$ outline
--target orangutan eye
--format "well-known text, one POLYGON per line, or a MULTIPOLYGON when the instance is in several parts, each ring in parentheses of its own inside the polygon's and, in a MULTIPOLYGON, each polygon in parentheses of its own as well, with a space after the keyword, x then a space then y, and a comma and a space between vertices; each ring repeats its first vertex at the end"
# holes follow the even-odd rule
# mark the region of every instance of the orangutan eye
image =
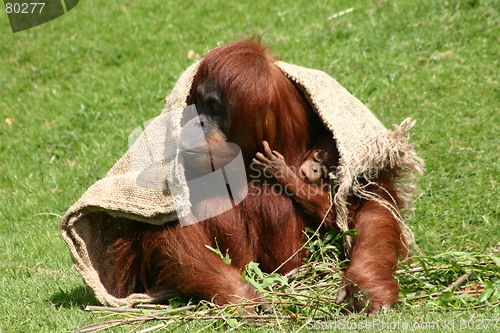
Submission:
POLYGON ((318 162, 322 162, 323 161, 324 153, 323 151, 316 151, 313 156, 314 160, 318 162))
POLYGON ((213 96, 209 96, 209 98, 207 98, 206 103, 208 106, 216 112, 220 112, 222 109, 222 105, 219 99, 213 96))

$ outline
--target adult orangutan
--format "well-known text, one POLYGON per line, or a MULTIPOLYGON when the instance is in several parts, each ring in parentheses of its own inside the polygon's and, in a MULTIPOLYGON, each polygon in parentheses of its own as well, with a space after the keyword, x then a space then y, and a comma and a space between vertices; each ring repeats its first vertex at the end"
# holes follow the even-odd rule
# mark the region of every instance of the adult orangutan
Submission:
MULTIPOLYGON (((317 225, 318 216, 327 212, 324 205, 312 205, 310 210, 289 195, 270 190, 272 183, 262 175, 254 173, 251 164, 263 141, 281 153, 290 169, 298 171, 314 143, 327 131, 302 94, 275 63, 276 59, 259 41, 243 40, 217 48, 207 54, 199 64, 187 103, 196 105, 199 116, 196 120, 184 121, 181 138, 190 144, 181 148, 186 158, 186 168, 197 170, 197 148, 189 134, 194 127, 202 130, 208 145, 224 142, 235 143, 240 147, 248 176, 248 194, 241 203, 225 213, 182 228, 179 223, 169 223, 163 226, 140 224, 134 230, 115 241, 110 248, 110 255, 114 257, 110 283, 116 296, 123 297, 135 292, 152 292, 169 290, 182 297, 212 300, 218 304, 237 303, 258 297, 254 288, 241 279, 241 270, 251 261, 259 263, 262 270, 270 272, 278 268, 278 272, 285 273, 301 265, 302 259, 308 256, 307 250, 300 248, 306 240, 304 227, 317 225), (231 265, 224 263, 220 257, 205 246, 217 247, 232 258, 231 265)), ((389 211, 377 202, 358 199, 352 207, 352 227, 360 233, 354 239, 350 264, 345 273, 345 288, 338 300, 347 294, 351 296, 360 289, 365 293, 371 311, 376 312, 383 307, 390 307, 398 300, 398 287, 392 275, 399 256, 406 255, 398 223, 389 211)), ((381 177, 373 190, 383 197, 397 197, 390 177, 381 177)), ((205 207, 218 206, 218 197, 200 203, 205 207)), ((314 199, 300 198, 304 202, 314 199)), ((355 302, 359 308, 364 304, 355 302)))

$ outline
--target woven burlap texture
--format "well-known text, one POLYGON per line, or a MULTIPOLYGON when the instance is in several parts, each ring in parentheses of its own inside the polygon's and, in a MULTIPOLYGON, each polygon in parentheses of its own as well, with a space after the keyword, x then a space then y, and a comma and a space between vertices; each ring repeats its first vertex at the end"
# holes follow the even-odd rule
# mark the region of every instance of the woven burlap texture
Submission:
MULTIPOLYGON (((132 221, 154 224, 169 223, 189 213, 189 191, 180 165, 176 163, 176 147, 179 142, 182 114, 198 64, 194 63, 182 74, 168 98, 163 113, 149 124, 139 138, 103 178, 90 187, 66 213, 62 221, 61 232, 68 245, 76 268, 99 301, 108 306, 131 306, 136 303, 159 302, 166 295, 132 294, 125 298, 117 298, 110 294, 106 288, 107 274, 110 263, 106 247, 117 237, 125 231, 132 221), (161 187, 138 185, 138 179, 148 167, 153 172, 154 183, 165 185, 161 187)), ((339 167, 334 180, 339 183, 334 199, 339 228, 344 231, 348 229, 347 198, 350 193, 378 201, 372 193, 364 191, 365 187, 358 183, 361 176, 372 179, 382 170, 388 170, 397 176, 397 184, 402 193, 410 194, 414 183, 414 176, 423 170, 423 162, 416 154, 408 138, 413 121, 408 119, 391 131, 386 129, 370 110, 332 78, 323 72, 281 62, 276 62, 287 77, 301 89, 336 141, 340 156, 339 167)), ((391 204, 383 202, 399 220, 404 230, 407 242, 412 243, 412 236, 399 213, 391 204)), ((402 196, 406 205, 410 203, 409 196, 402 196)))

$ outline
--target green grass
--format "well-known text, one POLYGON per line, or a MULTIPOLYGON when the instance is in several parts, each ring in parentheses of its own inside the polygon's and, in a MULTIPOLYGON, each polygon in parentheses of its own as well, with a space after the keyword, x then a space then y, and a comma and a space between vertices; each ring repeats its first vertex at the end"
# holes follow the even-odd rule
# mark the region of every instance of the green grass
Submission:
MULTIPOLYGON (((6 14, 0 14, 0 229, 0 332, 64 332, 101 320, 101 316, 81 311, 87 305, 96 303, 73 268, 67 249, 58 231, 60 218, 46 213, 61 215, 88 187, 102 176, 126 150, 128 134, 141 123, 159 114, 164 104, 164 99, 180 74, 192 61, 186 56, 191 49, 200 54, 220 43, 251 34, 259 34, 284 61, 326 71, 360 99, 389 127, 409 116, 418 120, 413 137, 428 169, 420 181, 421 192, 411 223, 418 243, 428 256, 452 250, 488 252, 498 244, 500 233, 498 214, 498 126, 499 122, 498 55, 499 18, 498 2, 474 0, 426 1, 258 1, 117 1, 82 1, 69 13, 49 23, 12 35, 6 14), (351 6, 355 11, 331 20, 326 18, 351 6), (15 119, 12 125, 7 125, 6 118, 15 119)), ((422 321, 499 317, 498 306, 484 309, 453 312, 402 311, 384 315, 379 318, 403 318, 422 321)))

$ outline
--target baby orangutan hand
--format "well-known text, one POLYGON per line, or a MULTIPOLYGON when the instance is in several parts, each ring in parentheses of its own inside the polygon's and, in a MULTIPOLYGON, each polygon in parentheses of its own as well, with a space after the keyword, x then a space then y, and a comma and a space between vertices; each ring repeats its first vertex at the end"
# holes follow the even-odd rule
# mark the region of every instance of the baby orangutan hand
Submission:
POLYGON ((260 152, 256 154, 252 161, 253 164, 264 172, 265 176, 278 178, 287 174, 291 171, 285 161, 285 158, 277 151, 271 150, 271 149, 267 141, 262 142, 264 154, 260 152))

